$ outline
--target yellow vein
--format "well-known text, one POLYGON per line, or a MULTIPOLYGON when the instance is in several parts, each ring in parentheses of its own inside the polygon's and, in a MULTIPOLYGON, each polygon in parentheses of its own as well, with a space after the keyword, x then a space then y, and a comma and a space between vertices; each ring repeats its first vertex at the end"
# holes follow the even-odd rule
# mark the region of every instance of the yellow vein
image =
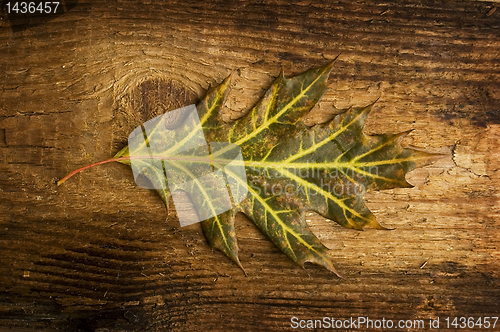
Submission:
POLYGON ((321 194, 322 196, 327 197, 336 203, 341 208, 350 212, 354 215, 366 221, 370 221, 364 217, 354 210, 345 205, 343 201, 334 196, 329 192, 320 187, 301 178, 283 169, 283 174, 291 179, 295 180, 297 183, 301 184, 305 187, 312 189, 321 194))
POLYGON ((302 90, 300 94, 293 99, 281 110, 268 121, 261 125, 257 130, 246 136, 237 141, 235 144, 240 145, 245 142, 259 134, 263 130, 285 113, 305 95, 312 87, 317 81, 321 79, 323 74, 327 71, 326 67, 321 73, 306 89, 302 90))
MULTIPOLYGON (((374 173, 367 172, 356 167, 355 168, 355 172, 374 178, 390 182, 398 182, 398 180, 384 177, 377 174, 372 174, 374 173)), ((342 172, 342 173, 346 174, 343 172, 342 172)))
POLYGON ((350 161, 351 165, 352 164, 366 156, 367 156, 391 144, 401 136, 399 135, 394 135, 394 136, 382 144, 381 144, 370 150, 362 154, 357 156, 351 160, 350 161))
MULTIPOLYGON (((217 104, 220 98, 217 98, 208 109, 200 121, 195 127, 190 130, 189 134, 185 136, 182 140, 176 143, 173 147, 163 153, 168 154, 179 149, 181 147, 199 131, 202 127, 202 126, 207 120, 211 115, 217 104)), ((216 97, 220 97, 218 92, 216 97)), ((208 100, 206 101, 207 105, 208 105, 208 100)))
POLYGON ((295 154, 291 156, 282 163, 286 164, 289 163, 306 155, 310 153, 315 151, 322 146, 330 142, 352 125, 354 123, 358 120, 358 119, 363 113, 364 112, 360 112, 357 116, 353 118, 354 119, 347 124, 348 125, 343 126, 326 138, 318 143, 313 144, 310 148, 307 149, 302 151, 301 153, 295 154))
POLYGON ((174 161, 172 161, 172 164, 176 167, 190 176, 200 189, 206 201, 209 203, 210 209, 216 221, 221 234, 225 243, 228 248, 230 246, 229 245, 222 228, 222 225, 220 224, 219 217, 215 211, 215 210, 212 204, 209 196, 204 187, 199 181, 198 179, 189 169, 174 161))
POLYGON ((356 164, 356 167, 369 167, 374 166, 387 165, 396 164, 404 162, 413 161, 424 159, 428 159, 430 157, 428 156, 422 156, 418 157, 412 157, 396 159, 386 160, 377 161, 360 163, 356 164))
MULTIPOLYGON (((313 251, 322 258, 329 262, 329 259, 319 252, 311 245, 302 239, 303 238, 292 229, 284 223, 275 211, 267 204, 266 199, 263 199, 251 186, 247 186, 248 190, 252 195, 253 199, 259 201, 260 203, 269 214, 271 214, 281 227, 296 238, 299 242, 309 249, 313 251)), ((229 170, 226 171, 230 173, 240 182, 246 184, 240 177, 235 175, 234 173, 229 170)), ((287 241, 288 243, 288 238, 287 241)))

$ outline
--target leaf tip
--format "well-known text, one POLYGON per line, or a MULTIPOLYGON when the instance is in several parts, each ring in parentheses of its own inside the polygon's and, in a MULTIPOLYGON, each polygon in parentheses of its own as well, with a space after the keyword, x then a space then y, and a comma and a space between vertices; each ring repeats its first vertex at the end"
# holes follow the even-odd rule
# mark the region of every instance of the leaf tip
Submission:
MULTIPOLYGON (((416 164, 415 165, 414 167, 408 170, 408 172, 414 169, 415 168, 429 165, 443 158, 451 156, 449 154, 435 153, 431 153, 424 151, 424 150, 417 147, 411 146, 406 146, 403 148, 412 150, 413 157, 416 159, 412 161, 416 164)), ((409 185, 412 187, 414 186, 409 185)))
POLYGON ((232 261, 238 265, 238 266, 243 272, 246 278, 248 275, 246 271, 240 261, 238 256, 237 252, 233 253, 229 253, 224 250, 223 251, 232 261))
POLYGON ((387 231, 391 231, 397 229, 394 227, 387 227, 383 226, 377 222, 376 225, 370 225, 370 227, 375 229, 387 231))
POLYGON ((247 276, 248 278, 248 275, 246 271, 243 266, 239 260, 238 258, 236 264, 240 267, 243 272, 246 278, 247 276))
POLYGON ((279 74, 277 78, 275 79, 278 80, 284 80, 285 78, 284 69, 282 66, 279 74))
POLYGON ((414 129, 409 129, 409 130, 401 132, 397 134, 396 135, 396 141, 399 145, 401 143, 404 138, 408 136, 414 129))
POLYGON ((333 67, 333 65, 339 57, 341 53, 340 53, 338 54, 334 57, 334 58, 327 62, 327 64, 322 67, 326 69, 327 69, 329 73, 333 67))
POLYGON ((230 84, 230 83, 232 80, 236 72, 236 70, 234 70, 223 80, 222 84, 230 84))
POLYGON ((340 274, 336 271, 331 271, 334 272, 336 276, 340 278, 340 279, 347 280, 347 278, 340 274))
POLYGON ((371 111, 371 108, 380 100, 381 96, 379 95, 374 101, 363 107, 361 108, 363 109, 367 109, 365 110, 371 111))
POLYGON ((370 219, 370 222, 363 226, 362 227, 360 230, 364 230, 364 228, 368 227, 373 229, 384 230, 392 230, 396 228, 390 228, 383 226, 373 217, 374 218, 370 219))
POLYGON ((338 277, 342 279, 345 279, 335 268, 331 262, 332 261, 328 260, 328 264, 319 264, 324 267, 329 271, 333 273, 338 277))
POLYGON ((328 74, 330 73, 336 60, 338 57, 338 56, 332 60, 329 61, 324 67, 328 74))
POLYGON ((334 265, 330 266, 333 268, 329 269, 327 269, 331 272, 332 272, 338 277, 345 280, 346 278, 341 275, 333 266, 334 265))
MULTIPOLYGON (((325 268, 329 271, 332 272, 340 278, 344 279, 344 278, 335 268, 333 264, 330 259, 326 256, 326 252, 325 251, 325 255, 320 258, 321 257, 312 257, 308 259, 302 261, 299 265, 304 269, 305 269, 305 263, 310 263, 315 264, 321 266, 325 268)), ((328 250, 325 246, 324 249, 328 250)))

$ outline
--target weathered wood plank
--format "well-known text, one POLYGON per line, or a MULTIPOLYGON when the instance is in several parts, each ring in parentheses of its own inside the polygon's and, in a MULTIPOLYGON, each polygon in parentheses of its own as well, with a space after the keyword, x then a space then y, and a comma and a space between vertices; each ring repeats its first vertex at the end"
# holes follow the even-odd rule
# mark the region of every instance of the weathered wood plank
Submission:
POLYGON ((342 1, 327 3, 312 1, 294 4, 278 0, 265 3, 239 2, 81 1, 71 11, 40 26, 13 33, 4 14, 0 25, 0 326, 36 329, 54 329, 79 331, 164 330, 180 331, 231 330, 272 331, 289 327, 291 316, 306 318, 366 316, 375 319, 416 319, 440 316, 498 316, 500 303, 499 235, 500 133, 500 14, 494 3, 461 1, 359 2, 342 1), (76 167, 109 158, 126 144, 128 132, 153 112, 137 106, 144 86, 149 92, 171 86, 162 102, 171 109, 198 99, 208 87, 235 71, 225 116, 241 116, 261 95, 282 67, 289 76, 338 56, 329 83, 329 90, 305 122, 311 124, 324 121, 344 107, 365 105, 380 97, 364 131, 368 133, 393 133, 413 129, 405 143, 448 156, 433 165, 412 172, 407 179, 416 187, 367 194, 366 201, 381 223, 396 230, 359 232, 332 225, 316 215, 307 216, 313 230, 328 247, 345 281, 316 266, 297 267, 266 240, 244 216, 236 224, 241 260, 249 277, 225 257, 209 248, 198 224, 179 229, 174 210, 167 213, 156 193, 136 187, 129 168, 115 163, 92 169, 57 187, 54 182, 76 167))

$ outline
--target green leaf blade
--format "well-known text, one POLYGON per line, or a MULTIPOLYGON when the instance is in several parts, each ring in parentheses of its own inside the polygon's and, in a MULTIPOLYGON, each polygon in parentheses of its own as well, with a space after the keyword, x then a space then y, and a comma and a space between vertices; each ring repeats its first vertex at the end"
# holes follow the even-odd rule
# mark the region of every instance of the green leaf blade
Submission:
MULTIPOLYGON (((245 116, 230 124, 221 121, 220 113, 230 89, 230 77, 226 78, 221 84, 210 89, 197 106, 200 123, 198 129, 202 128, 206 142, 226 142, 235 144, 241 149, 247 182, 229 170, 225 171, 225 181, 232 180, 248 188, 247 198, 229 210, 202 221, 202 228, 211 246, 221 251, 242 268, 238 255, 238 247, 234 224, 236 213, 242 212, 279 248, 294 262, 302 266, 307 262, 318 264, 337 274, 331 261, 329 251, 309 229, 304 216, 305 211, 313 211, 345 227, 363 231, 365 227, 384 229, 364 203, 363 196, 367 191, 412 187, 405 179, 406 172, 429 163, 437 157, 428 153, 401 146, 401 141, 406 134, 368 136, 362 132, 374 104, 359 108, 351 108, 327 123, 309 128, 301 124, 301 120, 316 104, 326 91, 327 79, 334 63, 329 63, 323 66, 311 69, 299 75, 287 79, 282 71, 262 98, 245 116)), ((178 142, 161 153, 166 156, 161 167, 142 161, 146 176, 153 182, 163 180, 165 169, 174 169, 171 180, 191 183, 192 192, 199 191, 206 198, 212 195, 198 180, 208 165, 215 171, 219 162, 228 163, 224 156, 230 147, 211 152, 210 160, 196 160, 196 153, 185 151, 195 135, 190 132, 178 136, 159 136, 154 138, 164 142, 171 140, 178 142), (186 170, 186 164, 198 166, 186 170)), ((192 197, 199 215, 208 210, 218 211, 219 202, 192 197)), ((167 205, 171 195, 167 189, 157 189, 160 195, 167 205)), ((138 148, 140 153, 147 154, 149 141, 153 137, 150 133, 143 145, 138 148)), ((114 157, 122 158, 132 155, 127 146, 114 157)), ((125 165, 131 161, 122 160, 125 165)))
POLYGON ((250 198, 241 205, 244 212, 265 235, 293 261, 304 268, 304 263, 309 262, 320 265, 333 272, 339 275, 328 256, 328 250, 308 228, 305 220, 303 211, 291 208, 279 202, 277 198, 272 196, 262 197, 261 193, 266 189, 257 187, 249 190, 250 198))
POLYGON ((211 247, 221 251, 234 262, 244 271, 245 271, 239 259, 238 254, 239 249, 238 248, 234 224, 235 216, 235 211, 227 211, 210 219, 202 221, 202 225, 203 231, 209 242, 211 247))

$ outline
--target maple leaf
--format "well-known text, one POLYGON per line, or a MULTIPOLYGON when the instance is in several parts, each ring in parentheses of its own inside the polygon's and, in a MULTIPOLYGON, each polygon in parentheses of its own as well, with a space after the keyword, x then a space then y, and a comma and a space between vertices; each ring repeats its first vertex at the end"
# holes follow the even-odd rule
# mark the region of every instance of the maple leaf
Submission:
MULTIPOLYGON (((141 172, 153 185, 168 208, 171 193, 165 184, 169 181, 186 182, 191 180, 189 191, 202 193, 190 198, 200 201, 195 205, 198 215, 204 215, 204 211, 212 211, 211 217, 202 221, 203 230, 212 247, 219 249, 241 267, 234 224, 236 213, 242 212, 279 248, 293 261, 302 266, 307 262, 315 263, 337 273, 328 255, 328 250, 310 230, 305 220, 305 211, 314 211, 345 227, 361 230, 365 227, 384 229, 363 202, 363 194, 368 191, 412 186, 405 180, 405 174, 416 167, 430 163, 435 155, 409 148, 403 148, 400 143, 405 134, 368 136, 361 131, 373 104, 360 108, 350 108, 327 123, 309 128, 301 121, 325 93, 327 79, 332 68, 332 62, 324 66, 312 69, 291 78, 285 78, 282 71, 260 101, 245 115, 232 123, 222 121, 220 112, 230 89, 230 77, 208 91, 197 107, 199 122, 184 121, 183 126, 188 129, 166 134, 161 130, 162 122, 151 122, 148 131, 140 130, 139 136, 144 136, 141 142, 132 148, 127 146, 106 162, 117 161, 140 168, 141 172), (219 201, 210 198, 210 191, 198 181, 206 163, 225 171, 225 180, 236 185, 231 187, 234 198, 235 189, 245 194, 233 207, 220 213, 219 201), (205 141, 227 143, 216 149, 212 147, 210 158, 198 158, 199 154, 190 146, 198 131, 203 131, 205 141), (246 177, 224 166, 232 161, 228 156, 234 146, 239 148, 246 177), (153 140, 163 148, 148 159, 153 140)), ((61 180, 59 184, 77 172, 78 170, 61 180)))

